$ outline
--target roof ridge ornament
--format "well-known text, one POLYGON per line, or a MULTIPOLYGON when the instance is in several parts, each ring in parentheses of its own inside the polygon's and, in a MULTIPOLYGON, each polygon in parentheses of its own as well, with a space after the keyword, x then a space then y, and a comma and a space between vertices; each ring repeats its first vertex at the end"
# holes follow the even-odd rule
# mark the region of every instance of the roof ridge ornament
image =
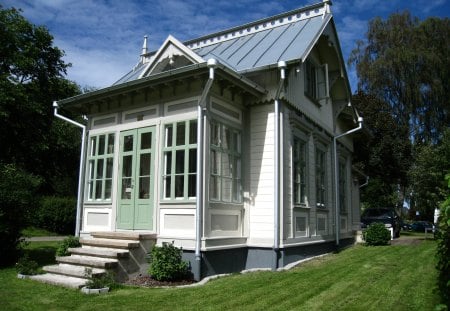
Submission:
POLYGON ((325 8, 323 17, 325 17, 325 14, 331 14, 331 10, 330 7, 332 4, 331 0, 323 0, 324 6, 325 8))

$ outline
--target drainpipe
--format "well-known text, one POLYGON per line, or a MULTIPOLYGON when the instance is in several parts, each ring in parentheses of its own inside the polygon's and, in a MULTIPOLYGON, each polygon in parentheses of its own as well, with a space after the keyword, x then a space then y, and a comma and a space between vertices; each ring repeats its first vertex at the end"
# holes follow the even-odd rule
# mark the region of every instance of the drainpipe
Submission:
POLYGON ((358 116, 358 127, 357 127, 346 132, 333 137, 333 143, 334 165, 335 172, 334 176, 335 180, 334 179, 335 191, 335 228, 336 242, 336 246, 340 246, 339 245, 340 221, 339 220, 340 209, 339 194, 339 169, 338 165, 337 144, 337 139, 355 132, 362 129, 363 118, 358 116))
POLYGON ((274 132, 275 139, 274 143, 275 145, 274 168, 274 248, 274 255, 273 270, 276 270, 278 267, 278 258, 280 242, 279 232, 280 230, 280 210, 282 206, 280 192, 281 181, 280 174, 280 153, 281 155, 280 140, 281 140, 280 133, 283 131, 280 128, 280 108, 281 104, 279 100, 282 89, 283 88, 285 79, 286 62, 282 61, 278 61, 278 67, 280 71, 280 79, 278 87, 275 96, 274 104, 275 114, 275 134, 274 132))
POLYGON ((195 256, 197 269, 196 270, 197 275, 193 275, 197 281, 201 279, 201 251, 203 214, 204 196, 203 188, 204 186, 204 176, 203 171, 204 161, 204 113, 206 109, 206 100, 214 80, 214 70, 217 66, 217 62, 214 58, 207 61, 207 65, 209 68, 209 77, 206 83, 205 87, 199 100, 197 110, 198 110, 197 129, 197 175, 196 186, 197 190, 196 213, 196 233, 195 256))
POLYGON ((58 102, 54 100, 53 104, 54 112, 54 116, 55 116, 78 127, 82 128, 81 150, 80 155, 79 176, 78 185, 77 202, 76 219, 75 236, 79 236, 80 232, 81 218, 81 207, 83 200, 83 181, 84 177, 85 153, 85 144, 86 130, 86 126, 68 118, 59 114, 58 111, 58 102))

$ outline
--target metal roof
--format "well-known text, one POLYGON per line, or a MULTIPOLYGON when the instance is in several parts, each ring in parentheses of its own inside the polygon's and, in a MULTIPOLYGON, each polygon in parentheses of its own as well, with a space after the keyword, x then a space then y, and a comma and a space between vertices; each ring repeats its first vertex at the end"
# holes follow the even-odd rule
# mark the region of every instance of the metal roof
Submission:
POLYGON ((260 31, 249 31, 249 34, 201 47, 192 50, 205 59, 214 58, 239 72, 251 71, 261 69, 268 66, 276 64, 281 60, 288 62, 296 60, 304 60, 314 44, 331 18, 330 14, 324 15, 318 15, 311 18, 298 20, 294 22, 286 23, 276 27, 269 27, 260 31))

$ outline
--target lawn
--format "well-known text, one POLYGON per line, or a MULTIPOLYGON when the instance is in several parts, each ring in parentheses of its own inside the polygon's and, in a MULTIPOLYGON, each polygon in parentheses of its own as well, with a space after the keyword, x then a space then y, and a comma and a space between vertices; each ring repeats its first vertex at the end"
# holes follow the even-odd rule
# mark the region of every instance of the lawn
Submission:
MULTIPOLYGON (((358 246, 314 260, 288 271, 280 272, 258 272, 242 275, 238 274, 213 280, 203 286, 183 288, 158 289, 152 288, 121 287, 105 295, 98 296, 84 295, 78 291, 42 284, 29 280, 18 280, 14 268, 0 269, 0 298, 2 310, 433 310, 439 299, 436 289, 435 250, 435 242, 431 240, 421 240, 419 244, 395 245, 380 247, 370 247, 358 246)), ((32 242, 28 247, 31 256, 39 259, 40 264, 50 263, 53 259, 49 254, 51 249, 55 250, 56 242, 32 242)))

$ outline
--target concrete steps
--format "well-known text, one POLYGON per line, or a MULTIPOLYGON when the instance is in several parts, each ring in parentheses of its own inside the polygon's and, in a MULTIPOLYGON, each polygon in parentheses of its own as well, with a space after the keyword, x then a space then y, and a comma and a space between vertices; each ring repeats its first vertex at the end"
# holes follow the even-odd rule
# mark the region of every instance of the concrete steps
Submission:
POLYGON ((147 233, 135 232, 92 232, 90 238, 84 238, 80 239, 81 247, 75 248, 69 248, 70 256, 56 257, 57 264, 43 267, 46 274, 34 276, 31 279, 50 284, 74 288, 79 288, 85 285, 89 277, 86 276, 86 269, 92 269, 92 277, 98 277, 108 272, 112 272, 118 282, 125 281, 133 276, 146 271, 148 267, 147 259, 147 255, 156 241, 156 235, 147 233))

